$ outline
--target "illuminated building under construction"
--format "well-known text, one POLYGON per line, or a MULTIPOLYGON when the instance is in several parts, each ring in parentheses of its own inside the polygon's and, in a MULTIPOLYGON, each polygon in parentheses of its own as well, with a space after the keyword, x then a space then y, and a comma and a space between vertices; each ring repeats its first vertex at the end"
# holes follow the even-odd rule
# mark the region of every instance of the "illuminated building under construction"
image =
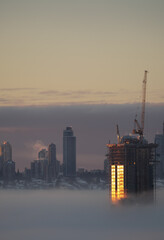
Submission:
POLYGON ((149 143, 143 138, 145 106, 146 90, 147 71, 145 71, 143 83, 143 99, 142 104, 141 127, 136 118, 135 121, 136 127, 133 131, 133 134, 131 135, 120 137, 118 125, 117 126, 117 134, 118 144, 106 144, 109 150, 108 154, 109 162, 109 182, 110 186, 111 198, 112 202, 117 202, 118 200, 126 198, 127 194, 134 193, 141 193, 146 192, 150 190, 153 190, 154 186, 153 168, 154 158, 154 152, 157 144, 149 143))
POLYGON ((109 152, 108 157, 109 155, 109 177, 110 181, 111 193, 112 200, 118 200, 126 197, 127 193, 139 193, 148 191, 153 189, 154 185, 153 170, 154 154, 154 150, 156 145, 152 143, 149 144, 145 141, 141 143, 138 139, 131 136, 125 136, 121 139, 121 143, 117 144, 108 144, 109 152))

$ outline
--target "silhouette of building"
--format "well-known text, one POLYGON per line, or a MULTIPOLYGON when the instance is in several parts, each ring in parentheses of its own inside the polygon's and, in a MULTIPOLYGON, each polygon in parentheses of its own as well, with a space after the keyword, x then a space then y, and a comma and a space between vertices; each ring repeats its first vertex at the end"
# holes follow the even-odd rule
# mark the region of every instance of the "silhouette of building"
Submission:
POLYGON ((48 162, 49 164, 53 164, 56 163, 56 145, 52 143, 48 146, 48 162))
POLYGON ((2 157, 4 162, 11 161, 12 161, 12 147, 10 143, 6 141, 4 141, 1 145, 2 157))
POLYGON ((107 157, 104 161, 104 173, 106 182, 109 182, 109 160, 107 157))
POLYGON ((47 149, 41 149, 38 154, 38 159, 41 160, 48 160, 48 153, 47 149))
POLYGON ((72 177, 76 176, 76 138, 73 133, 72 127, 66 127, 66 128, 63 132, 63 175, 68 177, 72 177))
POLYGON ((58 176, 61 170, 60 167, 60 161, 58 160, 56 160, 56 178, 58 176))
POLYGON ((15 162, 11 161, 13 160, 7 160, 9 161, 5 161, 3 165, 3 180, 6 182, 13 182, 15 179, 15 162))
POLYGON ((57 168, 56 170, 57 165, 56 152, 56 145, 52 143, 48 146, 48 174, 50 182, 51 180, 56 178, 57 174, 57 168))
POLYGON ((24 173, 24 177, 27 182, 30 182, 31 180, 31 169, 25 168, 24 173))
POLYGON ((31 162, 31 166, 30 173, 32 178, 41 179, 45 180, 49 182, 53 181, 58 175, 60 171, 60 163, 56 158, 56 145, 52 143, 48 146, 48 151, 45 149, 40 150, 38 154, 38 160, 33 160, 35 161, 31 162))
POLYGON ((6 141, 4 141, 0 146, 0 173, 1 177, 4 181, 9 182, 13 181, 15 178, 15 163, 16 162, 12 161, 12 147, 10 143, 6 141))
POLYGON ((40 178, 40 170, 39 172, 40 169, 39 164, 40 166, 40 161, 38 160, 33 160, 35 161, 31 162, 31 174, 32 178, 40 178))
POLYGON ((142 193, 148 191, 153 190, 154 185, 153 170, 154 156, 156 145, 152 143, 148 144, 146 140, 141 141, 135 137, 129 136, 124 136, 119 144, 108 144, 107 146, 109 150, 108 158, 109 162, 109 181, 111 193, 111 198, 114 203, 119 200, 127 197, 127 194, 133 193, 142 193))
POLYGON ((158 178, 162 178, 160 179, 164 178, 164 122, 163 125, 163 134, 156 134, 155 137, 155 143, 158 145, 156 149, 156 160, 158 164, 157 165, 156 171, 157 177, 158 178))
POLYGON ((3 154, 2 143, 0 146, 0 179, 2 179, 3 175, 3 154))
POLYGON ((32 179, 33 178, 47 180, 48 180, 48 160, 46 159, 42 159, 44 160, 35 160, 32 162, 31 163, 31 168, 30 170, 32 179))

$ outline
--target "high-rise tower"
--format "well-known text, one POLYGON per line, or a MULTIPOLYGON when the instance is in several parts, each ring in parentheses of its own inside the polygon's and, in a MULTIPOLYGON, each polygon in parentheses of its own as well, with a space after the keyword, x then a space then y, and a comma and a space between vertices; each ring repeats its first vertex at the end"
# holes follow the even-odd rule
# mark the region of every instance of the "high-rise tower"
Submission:
POLYGON ((51 164, 56 164, 56 145, 52 143, 48 146, 48 163, 51 164))
POLYGON ((48 153, 47 149, 41 149, 38 154, 38 159, 41 160, 48 160, 48 153))
POLYGON ((3 166, 6 162, 11 161, 12 161, 12 148, 10 143, 6 141, 5 141, 1 144, 0 145, 0 176, 4 175, 3 174, 2 171, 3 173, 3 166))
POLYGON ((52 143, 48 146, 48 161, 49 171, 49 175, 50 179, 53 178, 57 177, 56 176, 56 145, 52 143))
POLYGON ((0 174, 1 178, 3 175, 3 179, 6 181, 13 181, 15 177, 15 162, 12 161, 12 147, 10 143, 6 141, 5 141, 1 144, 0 149, 0 174))
POLYGON ((10 143, 6 141, 4 141, 1 146, 2 148, 3 161, 5 162, 10 161, 12 161, 12 147, 10 143))
POLYGON ((63 132, 63 172, 64 176, 72 177, 76 176, 76 138, 73 133, 72 127, 66 127, 66 128, 63 132))

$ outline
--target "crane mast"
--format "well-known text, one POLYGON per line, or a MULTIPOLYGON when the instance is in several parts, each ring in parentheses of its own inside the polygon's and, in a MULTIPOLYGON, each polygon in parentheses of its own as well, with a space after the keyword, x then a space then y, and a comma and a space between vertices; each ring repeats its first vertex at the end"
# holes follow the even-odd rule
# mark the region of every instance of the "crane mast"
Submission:
POLYGON ((135 117, 135 120, 134 121, 137 126, 137 129, 134 129, 133 132, 134 134, 138 134, 140 135, 140 139, 142 142, 144 130, 145 113, 145 109, 146 95, 146 91, 147 75, 148 71, 145 70, 143 82, 143 87, 142 104, 141 119, 141 123, 140 125, 135 117))
POLYGON ((145 71, 143 83, 143 91, 142 102, 142 106, 141 121, 141 125, 142 135, 144 131, 144 127, 145 115, 145 109, 146 95, 146 90, 147 76, 148 71, 145 71))

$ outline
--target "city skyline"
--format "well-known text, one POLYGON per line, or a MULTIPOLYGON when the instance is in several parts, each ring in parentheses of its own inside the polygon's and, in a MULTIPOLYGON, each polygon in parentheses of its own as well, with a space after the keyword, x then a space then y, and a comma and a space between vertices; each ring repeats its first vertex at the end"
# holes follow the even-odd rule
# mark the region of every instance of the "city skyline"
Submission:
MULTIPOLYGON (((120 132, 121 136, 132 133, 134 118, 137 111, 139 119, 140 111, 139 104, 134 105, 128 104, 130 105, 105 105, 71 106, 40 108, 34 107, 28 108, 1 108, 1 116, 0 141, 8 140, 13 145, 13 160, 16 161, 16 165, 21 171, 25 167, 29 167, 31 160, 36 159, 39 150, 46 147, 49 143, 54 142, 57 148, 57 158, 62 163, 62 133, 65 126, 73 125, 77 138, 77 168, 94 169, 92 168, 103 169, 103 162, 106 151, 106 144, 110 141, 114 143, 117 143, 116 132, 116 124, 119 124, 120 132)), ((160 106, 147 104, 146 106, 145 135, 149 142, 154 142, 155 134, 161 133, 164 116, 163 105, 160 106)))

